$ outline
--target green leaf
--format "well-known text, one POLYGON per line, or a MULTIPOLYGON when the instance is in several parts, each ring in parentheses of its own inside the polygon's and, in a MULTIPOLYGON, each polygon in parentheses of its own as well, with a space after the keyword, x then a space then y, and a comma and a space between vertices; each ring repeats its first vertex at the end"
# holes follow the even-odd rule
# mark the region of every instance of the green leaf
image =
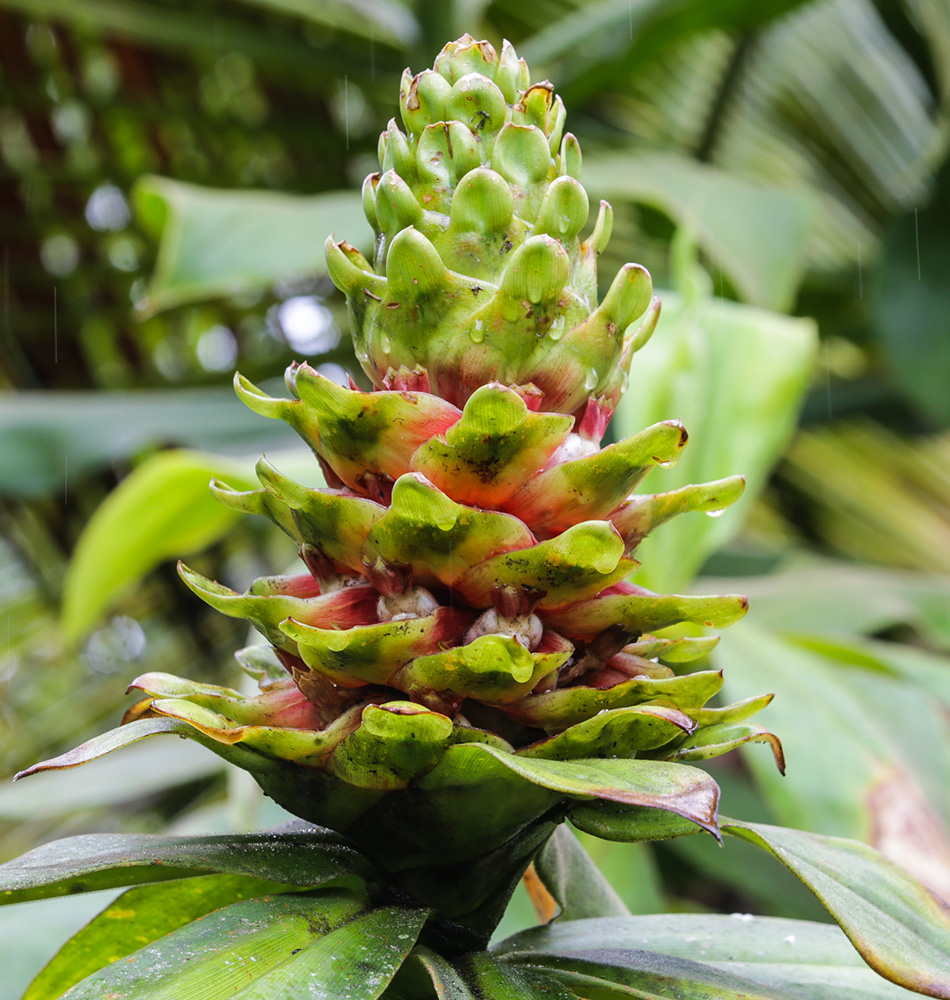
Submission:
POLYGON ((322 235, 331 231, 355 244, 368 244, 370 239, 359 193, 346 191, 304 197, 273 192, 217 190, 157 177, 146 177, 137 182, 133 199, 143 223, 160 237, 157 261, 142 307, 152 313, 192 301, 263 289, 281 280, 326 273, 322 235))
POLYGON ((698 833, 700 828, 688 819, 674 813, 650 808, 621 806, 610 802, 578 803, 570 808, 568 817, 573 825, 583 832, 604 840, 627 843, 662 840, 698 833))
POLYGON ((302 0, 243 0, 249 5, 280 12, 296 17, 300 17, 326 28, 338 29, 362 36, 374 42, 379 41, 392 45, 408 46, 417 40, 419 27, 411 12, 400 3, 389 0, 323 0, 318 4, 302 0))
POLYGON ((851 640, 856 633, 870 635, 884 631, 896 625, 911 625, 924 631, 933 642, 950 648, 950 625, 945 611, 950 604, 950 582, 943 576, 810 559, 802 565, 796 564, 771 576, 704 580, 704 585, 714 591, 718 585, 729 588, 740 587, 749 597, 754 609, 751 622, 780 632, 819 633, 851 640))
POLYGON ((125 461, 148 447, 169 442, 185 446, 245 453, 266 447, 269 452, 279 440, 272 427, 235 403, 232 391, 224 389, 179 389, 156 391, 116 392, 7 392, 0 400, 0 466, 4 471, 0 492, 19 498, 55 493, 69 497, 72 485, 117 461, 125 461))
POLYGON ((337 834, 316 827, 310 832, 270 833, 192 837, 134 834, 108 834, 82 835, 51 842, 0 866, 0 904, 215 873, 249 876, 297 886, 314 886, 346 874, 371 874, 367 862, 337 834))
POLYGON ((496 954, 526 960, 549 953, 575 955, 634 948, 647 952, 705 963, 718 970, 747 978, 770 989, 808 1000, 908 1000, 914 995, 882 978, 868 968, 839 927, 807 921, 770 918, 737 913, 730 916, 687 914, 652 914, 648 916, 594 919, 563 924, 555 923, 525 931, 497 944, 493 949, 496 954))
POLYGON ((804 274, 809 239, 816 205, 806 187, 780 187, 738 175, 676 154, 625 151, 586 157, 584 163, 584 183, 594 194, 615 202, 629 201, 653 206, 690 231, 713 264, 720 267, 746 302, 780 312, 789 310, 804 274))
POLYGON ((551 978, 536 970, 519 968, 508 963, 501 962, 484 952, 475 952, 465 959, 462 967, 477 996, 500 1000, 576 1000, 575 994, 551 978))
POLYGON ((107 808, 127 808, 128 804, 195 781, 206 780, 221 773, 225 764, 199 747, 181 740, 167 740, 158 745, 137 744, 100 762, 96 768, 38 775, 29 782, 0 786, 0 816, 3 820, 24 822, 65 818, 71 813, 107 808))
MULTIPOLYGON (((64 582, 62 625, 67 638, 76 639, 95 623, 99 615, 131 585, 164 560, 181 557, 202 550, 233 527, 239 515, 216 500, 207 489, 211 477, 219 477, 240 488, 250 489, 257 485, 252 473, 239 461, 188 450, 171 450, 148 457, 104 500, 86 526, 78 542, 64 582)), ((309 479, 320 478, 314 465, 309 479)))
POLYGON ((615 418, 618 435, 625 435, 661 420, 681 418, 691 437, 676 468, 655 470, 646 482, 650 491, 666 491, 692 483, 716 480, 740 472, 748 478, 744 495, 719 518, 691 514, 678 519, 675 528, 661 528, 642 542, 636 556, 644 563, 635 580, 659 592, 674 592, 688 583, 709 554, 736 531, 791 433, 811 370, 816 342, 814 323, 716 299, 701 298, 689 303, 675 294, 663 293, 664 309, 659 333, 638 353, 631 377, 631 388, 621 400, 615 418))
POLYGON ((70 1000, 101 1000, 104 994, 119 1000, 148 996, 149 1000, 179 1000, 183 997, 200 996, 204 1000, 262 1000, 267 997, 308 995, 313 998, 349 997, 353 1000, 375 1000, 383 991, 412 946, 425 919, 423 912, 396 908, 366 910, 366 897, 346 890, 324 890, 319 892, 266 897, 233 904, 183 927, 80 982, 70 993, 70 1000))
POLYGON ((801 1000, 800 995, 760 986, 747 978, 722 971, 704 963, 640 950, 594 951, 589 956, 581 954, 534 956, 521 961, 530 968, 542 970, 569 987, 572 995, 582 996, 587 1000, 623 1000, 628 997, 637 1000, 801 1000))
POLYGON ((182 449, 158 453, 140 464, 101 504, 80 537, 64 583, 62 626, 67 637, 74 640, 95 623, 98 617, 116 596, 163 560, 199 551, 221 536, 237 521, 237 514, 215 501, 208 491, 208 481, 213 475, 252 489, 254 483, 237 462, 182 449))
POLYGON ((570 798, 607 800, 627 806, 646 807, 673 812, 713 833, 717 833, 716 814, 718 799, 718 786, 705 772, 683 765, 634 759, 576 760, 569 761, 530 759, 499 751, 486 745, 466 744, 450 747, 437 767, 418 783, 420 788, 436 788, 453 773, 464 773, 469 780, 478 773, 503 774, 505 770, 530 784, 570 798))
POLYGON ((286 887, 281 884, 243 876, 211 875, 133 888, 121 895, 66 943, 30 984, 21 1000, 54 1000, 80 980, 166 934, 223 906, 245 899, 282 891, 286 887))
POLYGON ((534 862, 537 875, 560 907, 559 920, 572 921, 589 917, 618 916, 630 915, 628 909, 567 825, 561 824, 538 855, 534 862))
POLYGON ((886 665, 852 648, 838 640, 834 657, 818 646, 809 649, 751 627, 725 637, 717 650, 729 695, 748 690, 753 685, 774 691, 776 696, 768 711, 770 727, 783 735, 790 766, 788 777, 781 779, 764 754, 752 752, 744 755, 777 821, 817 832, 869 841, 944 895, 950 892, 950 841, 946 829, 950 816, 950 758, 937 750, 950 742, 950 725, 945 712, 927 689, 888 670, 886 665))
POLYGON ((917 992, 937 998, 950 998, 950 906, 872 848, 854 841, 812 834, 780 827, 723 820, 723 831, 769 851, 804 882, 826 907, 870 966, 884 977, 917 992))

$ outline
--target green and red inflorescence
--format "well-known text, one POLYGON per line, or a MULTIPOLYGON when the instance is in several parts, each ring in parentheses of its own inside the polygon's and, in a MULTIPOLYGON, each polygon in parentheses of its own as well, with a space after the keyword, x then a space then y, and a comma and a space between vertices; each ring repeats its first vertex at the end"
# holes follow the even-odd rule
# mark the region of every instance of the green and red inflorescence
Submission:
POLYGON ((290 399, 272 398, 238 375, 236 392, 253 411, 287 421, 313 449, 328 488, 305 489, 261 459, 258 490, 243 493, 214 482, 214 494, 232 508, 267 516, 295 542, 306 570, 299 575, 260 579, 242 595, 182 567, 186 584, 218 611, 250 621, 268 642, 237 654, 243 668, 261 682, 258 696, 152 673, 132 682, 146 696, 128 713, 123 733, 36 767, 67 766, 154 732, 174 732, 197 740, 254 774, 267 793, 296 815, 346 834, 406 891, 463 923, 480 900, 438 894, 447 872, 481 872, 485 899, 520 870, 563 817, 597 832, 599 815, 625 813, 628 839, 668 835, 698 824, 716 833, 718 790, 707 774, 687 765, 753 740, 768 740, 782 765, 776 737, 745 720, 769 699, 705 708, 722 684, 718 671, 687 668, 707 655, 716 638, 661 632, 681 623, 717 628, 735 623, 747 610, 744 597, 657 595, 628 582, 641 538, 677 513, 724 508, 742 493, 741 476, 652 495, 634 492, 648 472, 676 461, 688 438, 682 424, 668 420, 602 449, 601 438, 628 380, 632 356, 651 336, 660 310, 646 270, 625 264, 598 304, 596 261, 610 234, 611 208, 602 201, 590 236, 578 141, 564 130, 564 107, 548 82, 530 84, 527 68, 507 42, 500 52, 467 36, 445 47, 431 70, 402 79, 402 130, 394 119, 380 138, 380 167, 363 185, 366 213, 377 234, 373 264, 346 242, 326 244, 330 274, 347 296, 358 356, 374 390, 340 386, 303 363, 287 370, 290 399))

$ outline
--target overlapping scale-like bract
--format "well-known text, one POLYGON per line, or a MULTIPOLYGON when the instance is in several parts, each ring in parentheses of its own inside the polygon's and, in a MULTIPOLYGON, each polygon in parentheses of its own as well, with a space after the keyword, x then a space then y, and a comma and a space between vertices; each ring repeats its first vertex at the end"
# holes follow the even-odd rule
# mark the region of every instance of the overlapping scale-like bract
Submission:
POLYGON ((400 127, 394 120, 380 138, 380 169, 364 183, 365 211, 377 234, 373 263, 344 241, 326 243, 330 274, 347 296, 359 358, 374 388, 340 387, 304 363, 287 371, 290 399, 272 398, 238 374, 236 393, 255 412, 287 421, 314 451, 328 487, 306 489, 263 460, 257 465, 261 489, 241 492, 213 482, 217 499, 238 510, 266 516, 292 538, 304 565, 300 575, 259 580, 243 595, 183 568, 186 585, 220 612, 249 620, 267 641, 238 657, 262 688, 259 696, 149 673, 132 684, 145 695, 127 716, 142 731, 187 734, 253 772, 266 791, 297 815, 349 834, 391 872, 413 863, 453 864, 489 854, 577 798, 668 810, 715 832, 716 783, 681 764, 663 764, 650 788, 608 787, 535 762, 610 760, 692 761, 721 753, 750 740, 778 741, 745 719, 768 698, 712 709, 704 707, 722 686, 719 672, 683 666, 704 659, 716 639, 688 633, 730 625, 745 613, 745 598, 654 595, 628 582, 641 538, 677 513, 718 510, 739 497, 742 477, 653 494, 635 492, 653 469, 674 463, 688 440, 681 423, 668 420, 602 449, 600 439, 626 383, 633 354, 651 335, 660 309, 646 270, 626 264, 598 303, 596 260, 610 234, 611 208, 602 202, 590 234, 578 142, 564 130, 564 108, 548 82, 531 85, 526 67, 506 42, 501 52, 467 36, 445 47, 432 70, 402 78, 400 127), (653 633, 686 622, 674 635, 653 633))

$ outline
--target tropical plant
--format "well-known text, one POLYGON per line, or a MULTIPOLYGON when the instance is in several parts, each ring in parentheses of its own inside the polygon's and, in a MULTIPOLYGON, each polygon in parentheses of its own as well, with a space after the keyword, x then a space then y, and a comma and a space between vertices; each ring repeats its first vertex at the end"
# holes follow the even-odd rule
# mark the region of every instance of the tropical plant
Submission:
POLYGON ((690 669, 716 642, 687 628, 727 626, 744 615, 746 598, 662 596, 627 582, 639 541, 679 512, 722 510, 743 490, 738 477, 651 495, 631 492, 649 471, 675 462, 687 441, 683 425, 667 420, 603 449, 600 440, 629 378, 632 357, 652 333, 660 309, 645 269, 627 263, 598 305, 595 262, 610 232, 610 207, 602 202, 592 235, 578 239, 589 215, 578 143, 564 128, 564 109, 549 83, 533 84, 515 52, 464 36, 443 48, 432 70, 402 78, 403 132, 393 120, 380 141, 380 170, 364 184, 364 209, 377 234, 373 264, 347 242, 326 244, 331 277, 347 294, 357 353, 374 389, 341 386, 303 364, 287 371, 290 399, 275 399, 237 375, 237 393, 255 412, 287 420, 314 451, 328 486, 303 488, 262 459, 259 490, 212 486, 225 505, 268 517, 296 542, 307 573, 260 579, 241 595, 183 567, 184 582, 215 609, 251 622, 268 642, 237 654, 262 691, 257 696, 154 672, 132 682, 144 695, 119 728, 23 773, 71 767, 155 734, 185 735, 252 773, 267 793, 303 820, 268 834, 203 838, 88 836, 52 843, 0 868, 5 902, 114 886, 133 886, 69 943, 32 985, 27 997, 474 997, 854 998, 915 992, 950 998, 950 915, 941 900, 863 844, 721 818, 718 786, 693 764, 751 742, 767 742, 783 767, 778 738, 747 720, 769 696, 709 708, 723 680, 718 671, 690 669), (868 963, 893 983, 875 978, 833 926, 740 917, 631 917, 563 824, 565 820, 595 836, 631 843, 708 832, 736 836, 772 853, 815 892, 868 963), (485 949, 517 881, 528 872, 540 915, 557 921, 485 949))

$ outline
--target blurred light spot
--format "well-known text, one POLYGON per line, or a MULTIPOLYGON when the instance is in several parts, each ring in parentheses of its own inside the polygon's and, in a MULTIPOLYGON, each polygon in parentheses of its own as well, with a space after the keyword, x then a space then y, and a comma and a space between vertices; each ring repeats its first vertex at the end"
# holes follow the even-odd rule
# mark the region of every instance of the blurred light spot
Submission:
POLYGON ((130 212, 125 198, 119 188, 112 184, 107 183, 96 188, 88 199, 85 210, 85 217, 91 227, 101 232, 114 232, 124 228, 130 223, 130 212))
POLYGON ((333 381, 344 386, 349 386, 349 376, 347 371, 341 366, 335 363, 328 363, 318 365, 317 369, 320 374, 333 381))
POLYGON ((167 337, 155 345, 152 355, 153 362, 157 370, 166 378, 170 380, 178 380, 186 374, 187 368, 181 355, 167 337))
POLYGON ((79 246, 73 238, 65 234, 56 234, 43 241, 40 250, 41 261, 46 271, 53 276, 62 277, 71 274, 77 267, 80 256, 79 246))
POLYGON ((238 343, 232 331, 223 325, 216 325, 203 334, 197 341, 196 352, 199 362, 207 371, 225 371, 231 369, 235 364, 238 353, 238 343))
POLYGON ((52 125, 59 139, 64 142, 72 142, 85 141, 88 137, 90 124, 88 111, 83 105, 75 101, 68 101, 53 109, 51 116, 52 125))
POLYGON ((85 85, 89 92, 101 99, 112 97, 118 87, 118 72, 114 61, 107 50, 86 53, 86 59, 83 69, 83 76, 85 85))
POLYGON ((117 269, 128 272, 136 271, 139 265, 139 257, 135 242, 127 237, 119 236, 110 241, 107 251, 107 255, 111 265, 117 269))
POLYGON ((111 673, 120 671, 126 668, 129 662, 139 659, 144 653, 146 646, 146 636, 138 622, 128 616, 115 616, 106 627, 96 632, 90 637, 84 652, 85 658, 93 670, 98 673, 111 673))
POLYGON ((24 172, 35 166, 38 159, 38 155, 30 137, 25 123, 20 116, 9 110, 0 109, 0 149, 5 160, 14 171, 24 172))
POLYGON ((339 343, 340 333, 334 322, 332 314, 320 301, 316 296, 295 296, 282 303, 278 310, 278 321, 280 330, 292 349, 302 354, 321 354, 333 349, 339 343))

